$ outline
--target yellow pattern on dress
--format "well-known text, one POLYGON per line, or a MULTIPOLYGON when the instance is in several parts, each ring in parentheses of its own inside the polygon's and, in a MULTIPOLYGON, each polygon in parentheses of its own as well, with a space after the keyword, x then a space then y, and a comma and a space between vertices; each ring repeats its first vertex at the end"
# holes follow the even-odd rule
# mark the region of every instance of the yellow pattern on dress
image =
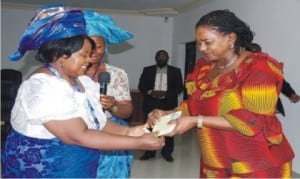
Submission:
POLYGON ((220 153, 215 151, 218 149, 215 145, 214 147, 213 143, 214 141, 209 138, 214 135, 214 131, 213 131, 209 128, 203 127, 200 129, 198 129, 198 138, 201 145, 201 150, 203 161, 207 162, 206 163, 206 165, 212 166, 218 168, 225 168, 224 163, 218 160, 218 156, 216 156, 216 153, 220 153))
POLYGON ((276 86, 272 85, 259 85, 261 86, 255 85, 251 85, 253 86, 244 87, 242 91, 242 98, 245 108, 250 111, 256 113, 266 115, 272 115, 274 112, 275 107, 277 103, 277 90, 276 86))
POLYGON ((251 168, 248 164, 247 166, 247 163, 239 161, 234 161, 236 162, 232 162, 232 167, 233 173, 241 174, 248 173, 252 172, 251 168))

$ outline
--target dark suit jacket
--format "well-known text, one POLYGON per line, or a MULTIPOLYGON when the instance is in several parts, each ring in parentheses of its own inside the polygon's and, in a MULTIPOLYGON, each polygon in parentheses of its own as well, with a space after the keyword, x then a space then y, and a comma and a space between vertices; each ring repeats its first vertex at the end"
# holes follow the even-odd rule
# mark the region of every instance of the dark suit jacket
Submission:
POLYGON ((140 77, 138 87, 140 91, 144 96, 143 109, 145 115, 146 115, 154 109, 156 108, 165 110, 169 110, 174 108, 177 107, 178 103, 178 95, 183 89, 183 82, 182 78, 181 71, 180 69, 173 66, 168 65, 167 68, 167 84, 168 86, 166 94, 166 98, 160 100, 154 98, 150 95, 148 93, 149 90, 153 90, 155 85, 155 79, 157 66, 155 65, 151 65, 153 66, 144 67, 143 71, 140 77))
MULTIPOLYGON (((282 93, 289 98, 293 95, 291 94, 295 94, 296 92, 294 90, 286 80, 284 78, 282 87, 281 92, 282 93)), ((278 98, 277 107, 277 111, 280 112, 284 117, 285 115, 285 113, 283 105, 280 98, 278 98)))

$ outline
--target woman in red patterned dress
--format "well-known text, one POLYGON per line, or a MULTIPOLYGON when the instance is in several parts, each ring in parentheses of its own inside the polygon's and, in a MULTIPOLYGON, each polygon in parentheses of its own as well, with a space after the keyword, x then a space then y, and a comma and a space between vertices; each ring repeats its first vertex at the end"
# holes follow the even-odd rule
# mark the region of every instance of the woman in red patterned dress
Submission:
MULTIPOLYGON (((234 13, 227 10, 216 10, 205 15, 197 22, 195 35, 199 50, 203 53, 205 58, 201 58, 196 65, 193 72, 187 76, 186 86, 189 96, 188 100, 182 102, 176 110, 181 110, 185 113, 181 118, 175 121, 176 127, 170 135, 180 134, 197 126, 201 153, 200 177, 211 177, 218 178, 222 177, 281 178, 291 177, 291 162, 294 157, 293 151, 283 132, 280 122, 275 115, 277 99, 281 89, 283 77, 282 70, 282 64, 265 53, 252 53, 244 49, 253 41, 253 33, 246 23, 236 17, 234 13)), ((160 116, 174 111, 168 111, 154 110, 149 116, 148 123, 154 125, 160 116)))

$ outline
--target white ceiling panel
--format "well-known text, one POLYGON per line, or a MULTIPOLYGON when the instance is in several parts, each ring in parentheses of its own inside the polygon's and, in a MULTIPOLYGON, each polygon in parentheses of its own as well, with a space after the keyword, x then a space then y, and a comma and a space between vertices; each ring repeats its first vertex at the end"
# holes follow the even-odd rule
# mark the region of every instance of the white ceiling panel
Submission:
POLYGON ((54 0, 2 0, 1 4, 5 7, 6 6, 14 6, 26 8, 27 7, 32 7, 36 8, 42 5, 56 3, 63 3, 69 6, 77 8, 88 9, 97 9, 103 11, 101 12, 114 13, 140 14, 147 15, 154 15, 163 16, 168 15, 172 16, 184 11, 190 8, 205 2, 209 0, 58 0, 60 1, 54 0))

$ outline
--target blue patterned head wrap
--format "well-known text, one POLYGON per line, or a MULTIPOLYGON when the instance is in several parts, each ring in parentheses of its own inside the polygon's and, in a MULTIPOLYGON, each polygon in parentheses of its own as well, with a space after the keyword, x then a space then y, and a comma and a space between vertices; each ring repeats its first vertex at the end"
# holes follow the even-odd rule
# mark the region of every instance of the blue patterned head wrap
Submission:
POLYGON ((27 28, 23 34, 21 39, 19 45, 18 51, 9 56, 9 60, 16 61, 23 57, 26 51, 38 49, 40 46, 50 41, 73 36, 79 35, 86 34, 85 29, 85 21, 83 16, 83 12, 79 10, 74 10, 68 9, 65 5, 60 4, 50 5, 43 6, 38 9, 36 14, 29 23, 27 28))
POLYGON ((129 33, 129 32, 118 27, 116 25, 112 18, 108 16, 101 15, 96 12, 86 10, 88 11, 82 11, 84 12, 84 16, 86 23, 86 31, 88 36, 100 36, 104 39, 105 43, 112 44, 117 44, 127 40, 133 38, 133 35, 129 33))

